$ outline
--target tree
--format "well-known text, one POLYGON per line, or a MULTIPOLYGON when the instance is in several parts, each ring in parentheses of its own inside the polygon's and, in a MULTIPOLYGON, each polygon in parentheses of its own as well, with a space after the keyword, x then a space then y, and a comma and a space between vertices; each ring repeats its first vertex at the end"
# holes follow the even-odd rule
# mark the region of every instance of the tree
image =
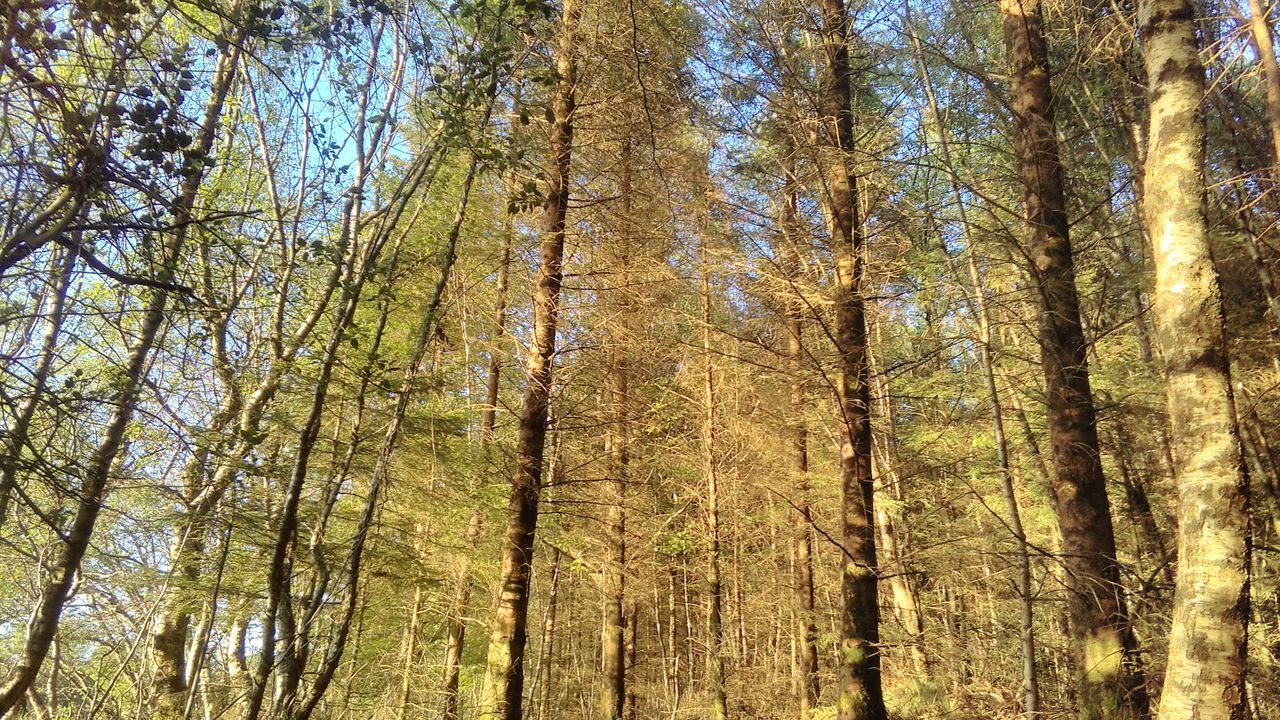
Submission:
POLYGON ((1220 281, 1211 252, 1204 191, 1204 116, 1205 72, 1199 56, 1195 5, 1179 0, 1148 0, 1141 5, 1141 24, 1150 107, 1150 140, 1145 169, 1145 215, 1152 241, 1156 279, 1154 302, 1156 326, 1167 374, 1166 397, 1178 495, 1178 567, 1168 661, 1159 708, 1160 718, 1188 717, 1239 719, 1250 717, 1246 686, 1250 561, 1249 487, 1242 456, 1226 338, 1220 281))
POLYGON ((481 716, 510 720, 521 720, 528 607, 533 557, 553 373, 570 185, 576 91, 576 38, 582 10, 577 0, 564 0, 561 12, 560 36, 554 64, 558 80, 551 112, 553 117, 542 224, 542 235, 535 287, 532 338, 525 368, 525 388, 519 423, 515 471, 507 514, 506 546, 503 550, 500 597, 492 625, 481 716))
POLYGON ((1013 81, 1010 103, 1014 124, 1013 142, 1023 194, 1023 212, 1028 228, 1026 249, 1040 314, 1040 343, 1055 476, 1055 493, 1065 554, 1064 562, 1073 587, 1069 600, 1076 646, 1082 718, 1103 718, 1130 715, 1141 718, 1148 714, 1148 702, 1121 586, 1109 500, 1106 493, 1069 232, 1063 173, 1058 151, 1048 50, 1039 0, 1001 0, 1005 45, 1013 81))

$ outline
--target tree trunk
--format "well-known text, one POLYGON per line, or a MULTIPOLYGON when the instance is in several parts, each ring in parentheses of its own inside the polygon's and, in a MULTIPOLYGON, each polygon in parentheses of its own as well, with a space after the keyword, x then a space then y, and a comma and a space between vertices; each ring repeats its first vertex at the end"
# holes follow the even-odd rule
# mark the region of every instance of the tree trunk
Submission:
POLYGON ((1144 0, 1140 6, 1140 27, 1144 45, 1150 112, 1150 144, 1145 171, 1146 197, 1145 213, 1153 246, 1156 273, 1155 318, 1167 376, 1166 399, 1179 499, 1178 566, 1169 652, 1159 714, 1163 719, 1246 720, 1248 713, 1245 682, 1250 560, 1249 502, 1231 383, 1219 277, 1212 260, 1205 206, 1205 123, 1201 108, 1205 90, 1205 72, 1199 58, 1195 4, 1189 0, 1144 0))
POLYGON ((459 716, 459 687, 463 652, 465 647, 465 635, 472 585, 470 557, 476 550, 480 536, 482 521, 482 511, 476 508, 469 519, 465 537, 467 555, 458 571, 454 594, 446 620, 447 632, 444 672, 444 696, 442 717, 446 720, 456 720, 459 716))
POLYGON ((788 354, 794 375, 791 392, 792 454, 796 511, 793 528, 793 590, 795 597, 795 654, 800 720, 809 720, 819 697, 817 629, 814 617, 813 554, 812 516, 809 503, 810 483, 808 460, 808 434, 804 413, 807 405, 804 378, 803 316, 804 304, 798 285, 800 268, 798 205, 798 181, 795 175, 794 142, 788 142, 782 217, 784 269, 790 288, 787 304, 786 321, 788 336, 788 354))
POLYGON ((719 498, 720 492, 716 458, 716 387, 711 342, 710 286, 705 244, 702 248, 701 270, 702 337, 704 360, 704 390, 703 469, 707 487, 706 508, 708 543, 708 642, 707 657, 708 679, 712 696, 712 720, 725 720, 728 716, 724 661, 723 600, 722 595, 719 498))
POLYGON ((621 720, 625 711, 626 689, 625 629, 626 513, 628 470, 630 459, 628 418, 629 382, 624 333, 632 318, 628 310, 632 306, 627 290, 629 280, 630 226, 633 208, 632 177, 632 141, 628 138, 623 141, 621 157, 622 175, 619 190, 622 202, 621 227, 618 233, 615 276, 619 284, 609 291, 617 305, 617 317, 609 330, 609 363, 607 389, 610 419, 606 451, 608 458, 608 506, 606 522, 608 558, 604 576, 604 617, 601 638, 602 667, 598 707, 601 715, 609 720, 621 720))
POLYGON ((635 674, 637 665, 638 623, 639 608, 634 602, 628 609, 626 620, 626 636, 624 642, 625 663, 624 674, 629 679, 625 687, 625 717, 629 720, 638 720, 638 694, 636 690, 635 674))
POLYGON ((1126 609, 1115 552, 1114 532, 1102 469, 1069 236, 1063 176, 1057 144, 1047 45, 1039 0, 1000 0, 1006 50, 1012 78, 1013 143, 1023 190, 1023 211, 1028 227, 1027 252, 1040 312, 1040 343, 1062 539, 1067 552, 1063 561, 1071 582, 1068 599, 1077 654, 1080 715, 1085 720, 1124 717, 1147 717, 1149 702, 1126 609))
POLYGON ((561 551, 554 548, 551 569, 547 605, 541 637, 538 687, 537 720, 548 720, 548 712, 552 685, 558 603, 558 595, 561 576, 561 551))
POLYGON ((413 680, 414 676, 413 672, 417 651, 417 645, 422 598, 422 587, 415 587, 413 604, 410 611, 409 622, 405 632, 405 636, 401 675, 401 684, 399 700, 397 708, 397 720, 406 720, 412 700, 413 680))
MULTIPOLYGON (((199 560, 212 514, 256 444, 268 406, 313 331, 323 317, 358 247, 353 239, 360 231, 363 190, 371 174, 379 147, 365 148, 366 112, 375 71, 372 65, 366 74, 357 108, 355 179, 346 193, 339 219, 343 243, 350 248, 350 254, 340 254, 323 282, 319 299, 287 338, 284 329, 285 308, 297 299, 288 282, 293 273, 294 258, 286 253, 283 278, 278 284, 269 344, 273 354, 271 367, 254 389, 242 396, 226 363, 225 334, 231 310, 226 307, 214 332, 220 351, 216 360, 226 399, 205 433, 197 438, 196 449, 181 473, 185 507, 171 543, 169 559, 183 585, 195 586, 202 571, 199 560), (207 438, 235 440, 214 467, 208 482, 201 483, 215 448, 207 438)), ((191 626, 191 610, 181 593, 170 592, 163 598, 153 633, 152 649, 156 672, 157 709, 163 713, 173 711, 186 684, 186 667, 180 652, 191 626)), ((271 151, 251 81, 246 92, 254 112, 262 162, 269 167, 271 151)), ((271 170, 265 174, 281 238, 286 236, 286 220, 278 200, 271 170)), ((378 119, 367 134, 382 137, 397 93, 388 93, 378 119)))
MULTIPOLYGON (((903 538, 883 504, 877 502, 875 513, 881 552, 884 558, 882 565, 890 568, 888 581, 891 593, 893 614, 907 636, 905 643, 910 659, 912 669, 918 679, 928 678, 929 670, 925 648, 924 629, 916 581, 903 560, 906 550, 903 538)), ((902 479, 898 473, 897 432, 890 387, 882 374, 875 355, 869 346, 867 356, 875 406, 882 419, 883 427, 879 440, 873 435, 873 470, 882 480, 878 493, 888 493, 900 501, 903 496, 902 479)), ((873 320, 874 343, 881 341, 880 324, 873 320)))
POLYGON ((540 255, 534 299, 531 345, 525 369, 526 383, 519 424, 515 471, 508 509, 507 543, 503 553, 500 596, 492 627, 480 717, 507 720, 522 720, 522 706, 529 589, 547 428, 561 288, 566 218, 571 180, 570 172, 576 85, 576 37, 580 14, 579 0, 563 0, 560 43, 556 55, 558 86, 553 104, 553 122, 540 255))
POLYGON ((843 0, 822 0, 822 37, 827 65, 821 88, 823 104, 822 141, 826 147, 826 201, 835 261, 834 334, 839 360, 837 394, 840 416, 842 507, 842 590, 841 637, 838 655, 838 720, 883 720, 887 717, 881 683, 879 645, 879 619, 870 424, 870 392, 867 367, 867 340, 862 282, 863 232, 860 219, 857 178, 853 168, 854 132, 852 106, 853 81, 849 55, 849 20, 843 0))
MULTIPOLYGON (((1251 41, 1262 68, 1262 78, 1265 91, 1265 105, 1272 150, 1272 162, 1280 165, 1280 74, 1273 42, 1273 34, 1264 0, 1249 0, 1251 41)), ((1273 177, 1280 177, 1280 168, 1272 167, 1273 177)))

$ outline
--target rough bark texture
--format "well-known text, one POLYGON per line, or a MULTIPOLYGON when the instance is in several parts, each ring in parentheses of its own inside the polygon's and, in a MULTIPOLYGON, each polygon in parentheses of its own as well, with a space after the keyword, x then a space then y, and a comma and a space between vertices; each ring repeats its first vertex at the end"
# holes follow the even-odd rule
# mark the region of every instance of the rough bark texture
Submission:
POLYGON ((1179 493, 1178 568, 1168 661, 1158 716, 1164 719, 1243 720, 1248 717, 1245 683, 1250 557, 1249 501, 1231 385, 1219 277, 1212 261, 1205 207, 1204 172, 1205 124, 1201 106, 1205 88, 1205 71, 1200 59, 1192 0, 1145 0, 1140 7, 1140 25, 1144 46, 1150 110, 1150 143, 1145 171, 1145 214, 1153 247, 1156 281, 1154 304, 1157 332, 1165 363, 1170 434, 1179 493))
POLYGON ((879 644, 879 619, 872 469, 872 440, 869 420, 870 396, 867 367, 867 339, 862 282, 862 238, 857 181, 852 165, 854 144, 852 102, 853 82, 849 54, 849 19, 843 0, 822 0, 822 39, 827 67, 822 82, 824 144, 826 148, 826 200, 835 261, 834 332, 839 358, 838 400, 841 416, 842 543, 843 547, 841 635, 838 653, 839 699, 837 709, 839 720, 886 720, 881 682, 879 644))
POLYGON ((625 626, 624 607, 626 556, 625 523, 626 482, 628 459, 625 404, 627 396, 627 377, 620 361, 615 359, 610 378, 610 392, 615 414, 608 450, 610 461, 610 504, 607 515, 608 566, 605 572, 605 603, 601 642, 602 671, 598 703, 600 714, 610 720, 620 720, 624 711, 625 689, 625 626))
POLYGON ((1149 704, 1120 583, 1112 520, 1103 475, 1068 228, 1063 177, 1057 144, 1047 46, 1039 0, 1001 0, 1006 50, 1012 79, 1013 142, 1023 194, 1023 211, 1028 227, 1027 253, 1039 304, 1041 359, 1046 382, 1047 414, 1056 476, 1055 487, 1066 569, 1071 585, 1068 599, 1077 658, 1079 716, 1086 719, 1148 716, 1149 704))
POLYGON ((560 297, 571 162, 576 76, 575 40, 580 14, 579 0, 564 0, 556 62, 559 81, 553 106, 553 122, 539 265, 536 276, 531 344, 525 368, 526 383, 518 429, 515 470, 508 508, 507 538, 502 561, 500 594, 491 632, 484 691, 479 710, 481 717, 521 720, 529 593, 548 418, 560 297))

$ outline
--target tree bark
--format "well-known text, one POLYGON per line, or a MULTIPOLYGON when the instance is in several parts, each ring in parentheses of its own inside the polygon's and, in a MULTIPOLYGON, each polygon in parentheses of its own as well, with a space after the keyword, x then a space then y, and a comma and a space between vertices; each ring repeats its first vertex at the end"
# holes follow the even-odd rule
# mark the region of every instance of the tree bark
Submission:
POLYGON ((1165 719, 1244 720, 1249 716, 1245 683, 1250 561, 1250 507, 1231 383, 1220 282, 1211 254, 1204 185, 1206 128, 1202 107, 1206 75, 1199 56, 1195 4, 1190 0, 1145 0, 1140 5, 1140 30, 1143 37, 1150 112, 1150 143, 1145 170, 1145 213, 1153 246, 1156 275, 1154 305, 1157 334, 1165 360, 1167 409, 1179 499, 1178 568, 1168 660, 1158 716, 1165 719))
POLYGON ((569 193, 576 87, 576 38, 581 10, 578 0, 564 0, 556 68, 559 80, 553 105, 553 122, 540 255, 534 299, 531 345, 525 368, 526 384, 519 423, 515 470, 508 510, 507 542, 503 554, 500 595, 491 633, 480 717, 507 720, 521 720, 529 593, 552 381, 569 193))
POLYGON ((886 720, 880 671, 878 584, 874 522, 874 503, 865 309, 862 284, 864 239, 861 224, 857 177, 853 167, 854 133, 852 103, 854 78, 850 66, 850 42, 849 19, 843 0, 822 0, 822 42, 827 66, 822 78, 822 138, 826 151, 826 203, 835 260, 834 333, 839 361, 837 397, 840 414, 840 442, 842 498, 842 589, 841 636, 838 654, 838 720, 886 720))
POLYGON ((446 620, 447 632, 444 672, 444 696, 442 717, 446 720, 456 720, 459 716, 459 685, 467 622, 466 616, 470 602, 472 586, 470 555, 474 552, 478 544, 482 523, 482 512, 476 508, 469 519, 465 539, 467 558, 458 570, 454 594, 446 620))
POLYGON ((397 707, 397 720, 406 720, 412 700, 413 680, 413 671, 416 657, 422 599, 422 587, 415 587, 413 604, 410 610, 408 626, 406 628, 401 673, 401 681, 400 694, 397 707))
POLYGON ((999 0, 1004 22, 1004 38, 1012 80, 1013 143, 1023 194, 1023 211, 1028 227, 1027 253, 1040 313, 1040 341, 1060 526, 1070 587, 1068 598, 1077 658, 1080 716, 1085 720, 1126 717, 1143 718, 1149 714, 1149 702, 1121 587, 1110 507, 1104 482, 1068 226, 1065 192, 1057 142, 1047 45, 1039 0, 999 0))

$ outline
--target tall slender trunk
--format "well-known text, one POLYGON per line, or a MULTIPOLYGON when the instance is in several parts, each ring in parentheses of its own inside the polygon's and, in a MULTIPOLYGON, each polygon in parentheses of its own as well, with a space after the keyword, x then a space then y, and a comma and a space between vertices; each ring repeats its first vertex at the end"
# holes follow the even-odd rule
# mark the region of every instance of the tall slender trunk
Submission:
POLYGON ((637 648, 639 624, 638 620, 639 610, 638 606, 634 602, 629 606, 626 616, 626 634, 624 642, 625 663, 624 672, 629 681, 625 685, 625 708, 624 715, 627 720, 638 720, 638 695, 636 687, 635 676, 638 658, 637 648))
MULTIPOLYGON (((442 717, 446 720, 456 720, 459 716, 459 690, 462 659, 466 638, 467 616, 472 590, 471 561, 479 542, 484 510, 478 506, 473 512, 468 522, 465 538, 466 553, 456 575, 454 594, 446 621, 447 633, 444 673, 444 695, 442 717)), ((487 453, 491 450, 495 434, 502 366, 498 343, 505 335, 508 300, 509 273, 513 240, 516 233, 512 216, 509 212, 504 219, 503 236, 496 281, 496 302, 493 335, 489 358, 485 405, 483 410, 481 438, 487 453)), ((514 181, 508 189, 508 195, 514 195, 514 181)))
POLYGON ((400 694, 397 707, 397 720, 406 720, 412 700, 412 696, 415 660, 417 652, 417 643, 419 631, 419 623, 422 601, 422 587, 415 587, 413 604, 410 611, 408 625, 405 632, 404 648, 402 661, 400 694))
POLYGON ((719 478, 716 457, 716 388, 711 339, 711 303, 709 273, 704 239, 701 261, 701 282, 702 344, 704 359, 704 378, 703 472, 706 483, 706 515, 708 544, 708 625, 707 669, 712 701, 711 716, 713 720, 724 720, 729 716, 725 681, 723 611, 723 599, 721 569, 720 514, 719 508, 720 496, 719 478))
POLYGON ((630 459, 628 417, 629 380, 623 328, 628 327, 630 318, 629 271, 633 200, 632 187, 632 141, 627 137, 622 148, 622 176, 619 191, 622 199, 621 228, 616 243, 618 268, 614 274, 619 286, 610 291, 617 305, 617 315, 610 329, 609 366, 606 391, 611 415, 607 439, 609 504, 606 521, 608 557, 604 578, 604 616, 601 634, 601 653, 602 667, 598 706, 601 715, 610 720, 621 720, 625 710, 626 688, 625 644, 625 579, 627 556, 626 533, 626 511, 628 472, 630 459))
MULTIPOLYGON (((213 333, 219 352, 215 360, 226 395, 222 406, 196 444, 196 448, 180 474, 185 506, 170 543, 169 559, 184 586, 195 586, 202 572, 200 559, 213 512, 244 464, 244 460, 255 447, 269 404, 336 294, 350 257, 344 254, 332 266, 323 283, 320 296, 287 338, 283 327, 287 308, 296 298, 290 290, 297 249, 284 248, 281 253, 285 268, 282 279, 277 283, 273 322, 268 340, 273 356, 270 368, 250 393, 239 391, 226 359, 225 336, 232 309, 223 308, 213 333), (221 458, 216 457, 214 442, 229 442, 221 458), (217 459, 211 471, 208 462, 217 459)), ((157 670, 155 674, 156 708, 160 713, 173 713, 187 684, 187 673, 182 653, 191 624, 191 611, 182 593, 171 591, 163 598, 153 631, 152 658, 157 670)), ((340 215, 341 243, 353 249, 352 236, 359 233, 363 193, 387 128, 397 93, 388 93, 378 120, 369 127, 366 111, 376 68, 369 67, 357 105, 354 139, 356 154, 355 178, 347 191, 340 215)), ((280 239, 287 237, 285 213, 279 199, 269 158, 271 152, 252 81, 245 73, 246 94, 254 111, 260 156, 267 168, 265 176, 280 239)), ((403 63, 396 62, 398 73, 403 63)))
POLYGON ((537 720, 547 720, 554 673, 555 641, 561 572, 561 550, 553 549, 547 605, 540 644, 541 654, 539 665, 537 714, 537 720))
POLYGON ((578 0, 564 0, 556 65, 558 85, 552 106, 553 122, 539 265, 535 287, 531 344, 525 370, 526 384, 519 423, 515 470, 508 510, 507 540, 503 553, 500 596, 492 627, 480 717, 507 720, 521 720, 529 593, 548 419, 562 279, 566 223, 571 178, 570 174, 576 94, 576 38, 581 10, 578 0))
MULTIPOLYGON (((496 424, 502 367, 502 356, 498 345, 506 333, 506 318, 508 306, 509 275, 513 240, 517 235, 512 214, 508 213, 504 218, 502 242, 496 280, 496 303, 493 336, 490 349, 485 405, 482 416, 482 437, 488 442, 492 440, 496 424)), ((514 198, 515 183, 513 179, 507 193, 514 198)))
POLYGON ((1000 0, 1006 50, 1012 78, 1013 143, 1023 194, 1023 212, 1028 228, 1027 251, 1040 314, 1040 344, 1061 531, 1070 586, 1068 599, 1077 654, 1080 716, 1086 720, 1123 717, 1145 718, 1149 713, 1149 702, 1124 599, 1116 557, 1114 531, 1102 469, 1094 407, 1091 393, 1068 226, 1065 192, 1057 142, 1047 45, 1040 0, 1000 0))
POLYGON ((188 155, 191 171, 181 184, 178 197, 172 206, 174 228, 161 245, 156 277, 157 286, 147 302, 136 340, 130 349, 119 379, 113 403, 115 409, 107 422, 101 438, 86 466, 85 476, 79 486, 76 512, 69 528, 64 531, 61 551, 41 591, 37 605, 29 622, 22 652, 0 689, 0 716, 4 716, 21 700, 39 672, 56 631, 75 576, 86 552, 107 493, 109 477, 123 443, 125 432, 131 420, 153 345, 166 318, 169 290, 163 289, 173 283, 188 233, 195 220, 194 207, 207 170, 205 163, 213 148, 224 106, 231 88, 246 36, 243 23, 237 23, 238 28, 218 60, 200 129, 188 155))
MULTIPOLYGON (((910 658, 912 670, 919 679, 927 678, 929 673, 928 661, 925 649, 924 629, 917 583, 903 560, 907 550, 904 532, 900 532, 883 503, 877 502, 875 512, 878 538, 883 559, 882 568, 888 566, 893 615, 907 635, 905 644, 910 658)), ((873 433, 873 471, 881 480, 879 494, 888 494, 898 501, 903 498, 902 479, 898 472, 897 429, 890 387, 875 354, 869 346, 867 356, 872 388, 873 403, 883 422, 883 429, 877 438, 873 433)), ((881 326, 873 314, 873 343, 881 343, 881 326)))
MULTIPOLYGON (((383 488, 387 484, 391 464, 417 376, 426 354, 427 347, 439 323, 440 310, 458 253, 457 248, 479 162, 474 155, 462 184, 458 202, 443 251, 436 285, 427 306, 423 309, 397 397, 397 401, 373 467, 363 507, 346 561, 346 593, 335 635, 314 678, 310 692, 294 715, 299 720, 307 720, 326 691, 336 672, 345 648, 352 619, 356 610, 363 555, 378 509, 383 488)), ((480 127, 487 127, 489 112, 486 108, 480 127)), ((290 709, 292 698, 285 697, 285 708, 290 709)), ((295 676, 290 683, 296 688, 298 680, 295 676)))
POLYGON ((835 261, 834 332, 839 359, 838 396, 840 423, 842 505, 842 588, 841 639, 838 653, 839 683, 838 720, 886 720, 880 671, 878 584, 874 522, 874 504, 865 304, 863 294, 863 244, 857 176, 853 167, 854 133, 852 101, 854 79, 850 65, 850 22, 843 0, 822 0, 822 37, 827 69, 822 78, 822 141, 826 147, 826 200, 835 261))
POLYGON ((788 336, 788 355, 794 375, 791 388, 792 458, 796 510, 792 534, 794 612, 796 636, 795 655, 800 720, 809 720, 819 697, 817 634, 814 610, 812 515, 809 502, 810 484, 808 453, 808 431, 804 416, 807 405, 804 378, 804 300, 800 297, 799 280, 800 264, 798 206, 799 183, 795 175, 794 142, 788 138, 785 166, 785 185, 783 189, 782 219, 784 270, 790 287, 785 320, 788 336))
POLYGON ((1211 254, 1205 203, 1205 122, 1202 107, 1206 75, 1199 56, 1196 7, 1192 0, 1144 0, 1140 5, 1140 30, 1143 37, 1150 112, 1150 143, 1145 170, 1146 197, 1145 213, 1153 246, 1156 274, 1155 311, 1157 334, 1165 360, 1168 418, 1179 498, 1178 567, 1168 661, 1158 716, 1165 719, 1244 720, 1249 716, 1245 681, 1249 608, 1250 539, 1249 488, 1244 469, 1230 374, 1220 282, 1211 254))
POLYGON ((444 696, 442 717, 446 720, 456 720, 459 716, 459 687, 463 652, 465 647, 465 634, 472 587, 471 568, 471 556, 477 548, 482 526, 482 511, 477 507, 469 519, 465 537, 466 556, 458 570, 454 592, 446 622, 447 627, 446 649, 444 669, 444 696))

